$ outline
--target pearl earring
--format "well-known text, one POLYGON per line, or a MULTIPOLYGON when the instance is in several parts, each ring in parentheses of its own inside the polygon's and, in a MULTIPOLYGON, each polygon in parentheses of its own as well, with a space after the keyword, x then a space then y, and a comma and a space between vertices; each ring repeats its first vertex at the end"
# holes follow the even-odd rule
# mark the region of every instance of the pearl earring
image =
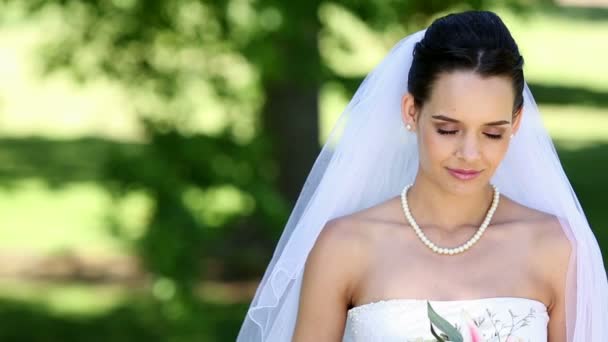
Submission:
POLYGON ((412 128, 410 124, 407 124, 406 127, 408 130, 412 130, 410 129, 412 128))
POLYGON ((514 136, 514 134, 511 134, 510 136, 511 140, 514 136))

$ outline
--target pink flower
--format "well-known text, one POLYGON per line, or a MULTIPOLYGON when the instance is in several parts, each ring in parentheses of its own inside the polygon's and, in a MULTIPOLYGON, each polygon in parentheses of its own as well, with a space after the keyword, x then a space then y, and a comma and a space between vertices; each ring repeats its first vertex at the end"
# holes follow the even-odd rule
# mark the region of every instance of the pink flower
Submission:
POLYGON ((463 328, 463 342, 485 342, 477 326, 474 321, 471 317, 469 313, 462 309, 461 314, 461 325, 463 328))
POLYGON ((478 329, 474 323, 469 323, 468 327, 471 337, 471 342, 483 342, 482 339, 481 334, 478 329))

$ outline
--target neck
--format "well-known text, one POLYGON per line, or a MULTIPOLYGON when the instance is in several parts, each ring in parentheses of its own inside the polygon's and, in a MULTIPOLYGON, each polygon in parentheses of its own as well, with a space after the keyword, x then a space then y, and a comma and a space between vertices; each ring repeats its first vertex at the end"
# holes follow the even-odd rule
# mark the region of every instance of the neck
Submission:
POLYGON ((467 194, 457 194, 449 192, 444 189, 438 184, 426 178, 419 172, 412 187, 408 190, 407 199, 412 215, 423 231, 425 226, 432 227, 450 233, 458 231, 464 228, 479 227, 486 215, 491 204, 493 196, 493 189, 489 184, 481 190, 467 194))

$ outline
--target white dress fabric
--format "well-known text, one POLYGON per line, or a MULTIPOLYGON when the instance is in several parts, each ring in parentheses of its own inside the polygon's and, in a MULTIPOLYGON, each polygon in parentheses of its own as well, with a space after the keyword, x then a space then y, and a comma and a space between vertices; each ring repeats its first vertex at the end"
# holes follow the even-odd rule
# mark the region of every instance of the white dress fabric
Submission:
MULTIPOLYGON (((471 319, 484 341, 493 342, 546 342, 549 317, 545 304, 537 300, 520 297, 493 297, 477 299, 446 301, 429 301, 435 312, 452 324, 464 335, 463 327, 467 327, 467 316, 471 319)), ((427 309, 427 301, 420 299, 388 299, 353 307, 348 311, 346 324, 344 332, 343 342, 382 341, 421 342, 436 341, 431 332, 427 309)), ((442 333, 435 326, 435 332, 442 333)))

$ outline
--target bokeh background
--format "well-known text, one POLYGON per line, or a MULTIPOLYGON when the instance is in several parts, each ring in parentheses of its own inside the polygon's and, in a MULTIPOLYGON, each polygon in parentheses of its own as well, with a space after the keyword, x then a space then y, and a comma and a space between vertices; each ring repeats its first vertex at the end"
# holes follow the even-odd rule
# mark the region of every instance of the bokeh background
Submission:
POLYGON ((608 245, 606 195, 608 189, 608 1, 505 1, 291 0, 0 0, 0 323, 0 341, 233 341, 297 196, 328 132, 362 79, 400 38, 424 27, 439 15, 466 9, 489 9, 497 12, 511 30, 525 58, 525 73, 575 190, 580 199, 604 253, 608 245))

